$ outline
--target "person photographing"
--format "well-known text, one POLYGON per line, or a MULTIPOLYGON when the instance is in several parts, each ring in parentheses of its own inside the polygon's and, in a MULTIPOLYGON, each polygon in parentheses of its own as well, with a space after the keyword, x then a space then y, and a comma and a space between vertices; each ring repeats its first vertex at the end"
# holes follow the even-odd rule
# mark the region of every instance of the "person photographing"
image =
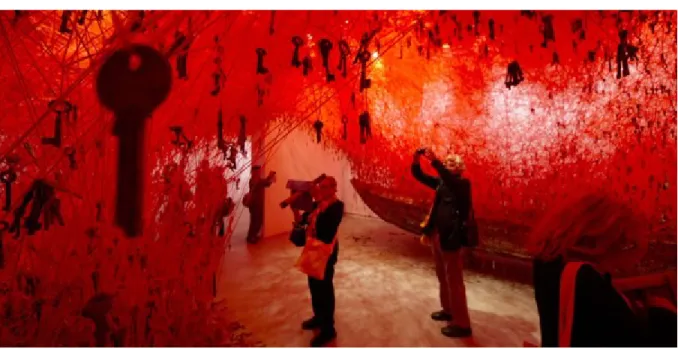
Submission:
POLYGON ((435 312, 431 314, 432 319, 438 321, 447 321, 449 325, 441 329, 442 334, 449 337, 470 337, 472 333, 463 277, 462 257, 461 252, 463 246, 472 245, 468 235, 469 217, 472 211, 471 190, 470 180, 462 177, 464 166, 463 161, 459 155, 452 154, 446 157, 444 161, 440 161, 430 149, 421 148, 415 152, 411 169, 412 175, 421 183, 435 191, 435 198, 429 213, 421 225, 422 229, 421 243, 431 247, 436 265, 436 272, 440 287, 440 299, 442 310, 435 312), (420 162, 422 157, 430 161, 439 176, 432 176, 424 173, 421 168, 420 162))
POLYGON ((301 327, 305 330, 319 330, 318 334, 311 340, 311 347, 318 347, 325 346, 334 339, 337 335, 334 325, 335 299, 333 280, 335 267, 338 257, 337 231, 344 215, 344 203, 337 198, 337 183, 334 177, 328 176, 314 183, 310 190, 314 200, 312 210, 305 212, 302 218, 306 227, 304 249, 297 263, 297 268, 307 274, 313 312, 313 317, 303 322, 301 327))

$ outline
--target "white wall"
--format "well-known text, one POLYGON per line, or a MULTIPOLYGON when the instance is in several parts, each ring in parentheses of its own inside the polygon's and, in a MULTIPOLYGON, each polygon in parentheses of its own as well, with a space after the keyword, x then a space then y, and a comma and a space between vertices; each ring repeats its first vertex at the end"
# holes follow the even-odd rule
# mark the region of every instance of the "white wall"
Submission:
MULTIPOLYGON (((266 172, 277 171, 277 182, 266 191, 266 217, 264 227, 264 236, 269 236, 289 232, 293 218, 290 208, 282 210, 278 204, 289 196, 289 192, 285 187, 288 179, 305 180, 311 180, 323 173, 335 177, 338 183, 338 196, 345 204, 346 213, 373 217, 377 217, 363 202, 350 183, 352 176, 350 164, 345 156, 324 149, 322 145, 315 142, 315 135, 309 133, 305 130, 296 129, 278 143, 268 154, 266 164, 266 172)), ((271 131, 266 140, 267 147, 273 142, 280 131, 271 131)), ((268 128, 275 129, 275 125, 268 128)))

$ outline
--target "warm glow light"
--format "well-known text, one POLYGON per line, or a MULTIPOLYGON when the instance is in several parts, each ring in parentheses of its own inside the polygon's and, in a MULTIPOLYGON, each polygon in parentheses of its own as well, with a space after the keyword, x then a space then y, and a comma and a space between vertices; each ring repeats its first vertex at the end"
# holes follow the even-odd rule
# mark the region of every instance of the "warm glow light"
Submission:
POLYGON ((442 48, 448 50, 446 49, 450 49, 450 45, 446 43, 445 42, 442 46, 442 48))
POLYGON ((379 56, 378 52, 374 52, 372 55, 373 58, 375 59, 379 57, 379 56))

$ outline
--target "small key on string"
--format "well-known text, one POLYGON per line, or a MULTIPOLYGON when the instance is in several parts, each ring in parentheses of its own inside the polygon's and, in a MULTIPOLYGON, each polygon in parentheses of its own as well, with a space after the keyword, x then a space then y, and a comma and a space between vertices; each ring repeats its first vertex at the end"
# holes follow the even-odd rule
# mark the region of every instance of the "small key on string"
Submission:
POLYGON ((269 35, 273 35, 275 32, 275 19, 276 11, 274 10, 272 10, 269 24, 269 35))
POLYGON ((304 44, 304 42, 302 38, 298 36, 294 36, 292 39, 292 44, 293 42, 294 48, 293 57, 291 62, 292 66, 296 68, 300 67, 302 63, 301 62, 299 58, 299 51, 300 47, 304 44))
POLYGON ((8 212, 11 210, 12 196, 12 188, 13 184, 17 179, 17 175, 15 171, 11 169, 3 171, 0 175, 0 180, 5 186, 5 205, 3 206, 3 210, 8 212))
POLYGON ((368 51, 364 51, 359 54, 359 59, 361 64, 360 77, 360 93, 365 89, 369 89, 371 86, 371 79, 367 78, 367 64, 370 59, 371 55, 368 51))
POLYGON ((269 69, 264 66, 264 58, 267 54, 266 50, 262 48, 258 48, 256 49, 257 59, 257 70, 256 74, 259 75, 263 75, 268 74, 269 70, 269 69))
POLYGON ((82 25, 81 26, 85 24, 86 19, 88 11, 89 10, 81 10, 77 21, 78 25, 82 25))
POLYGON ((77 169, 76 152, 75 148, 70 146, 66 147, 64 151, 69 161, 69 168, 73 170, 77 169))
POLYGON ((319 44, 322 57, 323 67, 325 68, 326 76, 326 81, 329 82, 335 81, 335 76, 331 72, 329 66, 329 56, 333 46, 332 42, 328 39, 324 38, 320 40, 319 44))
POLYGON ((70 10, 64 10, 63 12, 62 10, 61 22, 59 30, 59 32, 65 34, 69 34, 73 31, 69 28, 68 24, 70 20, 72 12, 74 11, 70 10))
POLYGON ((152 112, 168 97, 172 84, 172 68, 167 59, 159 52, 151 47, 143 45, 133 45, 128 48, 115 51, 102 65, 98 74, 96 84, 98 98, 103 105, 115 113, 114 134, 119 140, 116 206, 114 222, 123 230, 128 237, 136 237, 142 235, 142 214, 144 187, 144 155, 145 119, 151 116, 152 112))

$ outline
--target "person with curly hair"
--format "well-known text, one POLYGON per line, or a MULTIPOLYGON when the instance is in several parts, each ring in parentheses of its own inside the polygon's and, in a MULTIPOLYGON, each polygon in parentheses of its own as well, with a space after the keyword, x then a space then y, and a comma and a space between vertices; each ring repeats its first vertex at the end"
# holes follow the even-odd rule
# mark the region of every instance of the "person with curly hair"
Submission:
POLYGON ((610 274, 633 267, 645 255, 648 245, 647 239, 649 222, 630 205, 616 198, 612 193, 592 192, 571 197, 547 213, 534 228, 527 248, 534 258, 533 278, 536 302, 540 319, 542 346, 547 347, 563 346, 610 347, 645 346, 648 340, 647 328, 633 310, 626 297, 615 289, 610 274))

